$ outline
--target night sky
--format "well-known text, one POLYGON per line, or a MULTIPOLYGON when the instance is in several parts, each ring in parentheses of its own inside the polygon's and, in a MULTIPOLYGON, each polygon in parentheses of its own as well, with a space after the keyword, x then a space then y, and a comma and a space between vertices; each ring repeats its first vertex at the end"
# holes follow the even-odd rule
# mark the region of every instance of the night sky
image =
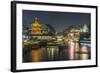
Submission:
POLYGON ((91 15, 88 13, 76 13, 72 12, 74 13, 70 12, 58 12, 44 11, 39 11, 27 10, 23 10, 23 25, 24 25, 29 27, 34 20, 35 17, 38 17, 40 21, 41 24, 49 24, 53 26, 57 32, 62 32, 62 31, 70 26, 81 27, 85 24, 91 24, 91 20, 89 19, 91 19, 91 15))

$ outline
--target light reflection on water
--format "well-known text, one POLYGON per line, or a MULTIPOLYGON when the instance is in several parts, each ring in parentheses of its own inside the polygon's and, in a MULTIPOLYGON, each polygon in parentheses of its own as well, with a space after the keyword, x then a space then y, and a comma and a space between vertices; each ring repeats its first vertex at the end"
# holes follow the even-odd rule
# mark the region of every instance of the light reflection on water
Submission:
POLYGON ((70 44, 67 46, 51 46, 43 47, 32 49, 28 52, 24 54, 23 55, 23 62, 33 62, 48 61, 56 61, 71 60, 85 60, 90 59, 90 46, 89 46, 82 44, 82 45, 77 42, 73 42, 75 43, 71 42, 71 44, 70 44))
POLYGON ((39 62, 41 59, 41 55, 42 51, 41 48, 37 48, 39 49, 32 50, 31 53, 32 58, 32 62, 39 62))

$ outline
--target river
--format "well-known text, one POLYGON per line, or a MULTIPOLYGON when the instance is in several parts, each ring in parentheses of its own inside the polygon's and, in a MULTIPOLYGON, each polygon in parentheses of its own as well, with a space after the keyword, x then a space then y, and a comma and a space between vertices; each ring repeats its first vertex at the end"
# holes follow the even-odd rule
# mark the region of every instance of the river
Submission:
POLYGON ((84 60, 91 59, 91 52, 90 47, 91 49, 90 44, 88 46, 88 43, 84 42, 83 43, 77 42, 75 42, 71 41, 70 44, 65 45, 67 44, 61 45, 57 45, 43 46, 35 48, 23 48, 23 62, 39 62, 54 61, 64 61, 67 60, 65 61, 70 60, 84 60))

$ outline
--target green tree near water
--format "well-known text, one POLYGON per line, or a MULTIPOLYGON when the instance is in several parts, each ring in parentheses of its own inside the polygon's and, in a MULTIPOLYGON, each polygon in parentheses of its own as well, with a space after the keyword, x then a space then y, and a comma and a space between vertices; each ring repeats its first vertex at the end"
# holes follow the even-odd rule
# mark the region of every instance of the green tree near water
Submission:
POLYGON ((46 24, 46 25, 49 29, 49 34, 53 35, 54 33, 55 35, 56 29, 55 31, 54 27, 49 24, 46 24))

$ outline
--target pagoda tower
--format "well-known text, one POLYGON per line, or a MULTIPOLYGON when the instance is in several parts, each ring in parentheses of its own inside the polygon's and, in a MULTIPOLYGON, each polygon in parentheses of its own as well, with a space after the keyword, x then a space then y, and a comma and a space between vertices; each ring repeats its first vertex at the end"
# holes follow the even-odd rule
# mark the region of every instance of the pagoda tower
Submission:
POLYGON ((41 34, 41 24, 39 23, 39 19, 36 17, 34 21, 31 25, 31 34, 33 35, 36 34, 34 35, 38 34, 41 34))

